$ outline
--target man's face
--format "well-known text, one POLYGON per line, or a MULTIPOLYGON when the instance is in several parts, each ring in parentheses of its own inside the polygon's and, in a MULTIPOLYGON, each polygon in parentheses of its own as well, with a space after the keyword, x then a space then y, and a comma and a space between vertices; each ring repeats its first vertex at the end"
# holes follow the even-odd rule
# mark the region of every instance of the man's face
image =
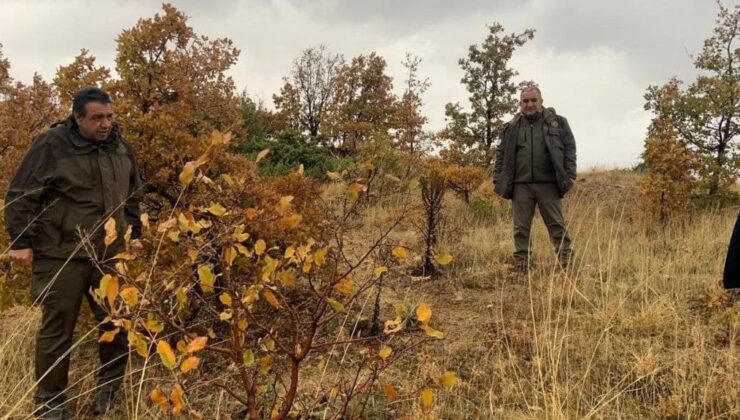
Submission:
POLYGON ((103 141, 107 139, 111 132, 114 114, 111 104, 105 104, 98 102, 88 102, 85 106, 86 114, 82 116, 75 114, 75 119, 77 123, 80 133, 84 137, 91 140, 99 141, 103 141))
POLYGON ((523 115, 528 117, 533 115, 542 110, 542 99, 538 91, 533 89, 525 91, 521 93, 520 102, 520 110, 523 115))

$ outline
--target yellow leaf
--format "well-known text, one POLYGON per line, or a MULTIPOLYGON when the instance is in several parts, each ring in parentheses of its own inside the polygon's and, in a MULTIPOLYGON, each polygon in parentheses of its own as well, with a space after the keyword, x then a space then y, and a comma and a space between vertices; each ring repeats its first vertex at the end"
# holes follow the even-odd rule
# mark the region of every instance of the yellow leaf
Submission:
POLYGON ((270 149, 265 149, 261 151, 260 151, 257 156, 255 160, 255 163, 259 163, 262 159, 266 157, 270 151, 270 149))
POLYGON ((164 393, 158 389, 154 389, 150 394, 151 401, 158 405, 166 414, 169 409, 169 404, 168 399, 164 393))
POLYGON ((398 246, 399 247, 395 247, 392 251, 392 254, 398 259, 403 259, 407 258, 407 251, 404 247, 398 246))
POLYGON ((282 218, 278 220, 277 224, 278 228, 285 230, 294 229, 299 225, 302 220, 302 216, 300 214, 294 213, 290 215, 282 218))
POLYGON ((455 372, 447 371, 440 377, 439 382, 442 386, 448 390, 452 389, 452 388, 455 384, 457 380, 457 376, 455 372))
POLYGON ((444 253, 440 254, 436 254, 434 258, 436 262, 440 265, 444 266, 450 264, 454 258, 451 254, 447 253, 444 253))
POLYGON ((248 323, 246 319, 242 318, 239 321, 237 327, 238 325, 239 330, 244 331, 247 329, 248 325, 248 323))
POLYGON ((229 266, 231 266, 236 258, 237 254, 237 250, 233 247, 226 247, 224 250, 224 259, 229 266))
POLYGON ((159 233, 163 233, 167 231, 173 227, 177 224, 177 218, 173 217, 159 224, 157 228, 157 232, 159 233))
POLYGON ((174 231, 170 231, 167 235, 168 238, 174 242, 179 242, 179 238, 180 232, 176 230, 172 230, 174 231))
POLYGON ((255 359, 253 351, 251 349, 247 349, 243 354, 243 362, 246 367, 249 367, 254 363, 255 359))
POLYGON ((234 233, 232 235, 232 239, 236 242, 242 242, 246 240, 250 237, 250 234, 244 232, 245 228, 245 224, 240 224, 234 229, 234 233))
POLYGON ((164 327, 163 323, 157 321, 153 319, 148 319, 145 324, 145 328, 152 334, 156 334, 163 331, 164 327))
POLYGON ((392 348, 388 346, 384 345, 379 351, 378 355, 384 362, 390 356, 392 352, 392 348))
POLYGON ((340 313, 344 313, 345 309, 343 305, 343 304, 336 300, 331 298, 327 298, 327 302, 332 308, 335 312, 340 313))
POLYGON ((326 174, 329 179, 333 181, 337 181, 341 179, 341 175, 339 173, 335 172, 327 171, 326 174))
POLYGON ((191 354, 202 350, 207 346, 208 337, 203 336, 199 336, 194 339, 187 344, 186 352, 191 354))
POLYGON ((278 300, 273 293, 269 289, 265 288, 264 290, 263 288, 263 296, 268 303, 275 308, 279 310, 283 308, 282 307, 278 300))
POLYGON ((129 346, 134 348, 139 355, 144 358, 148 357, 148 352, 147 343, 142 336, 138 333, 133 331, 129 331, 128 336, 128 340, 129 346))
POLYGON ((181 366, 180 364, 180 369, 182 373, 186 373, 190 371, 191 370, 196 369, 199 365, 200 360, 198 357, 192 356, 182 362, 181 366))
POLYGON ((232 312, 229 310, 228 310, 221 312, 219 315, 219 319, 222 321, 226 321, 232 318, 232 312))
POLYGON ((106 285, 106 295, 109 306, 112 308, 116 297, 118 296, 119 290, 119 282, 117 276, 110 276, 109 280, 106 285))
POLYGON ((269 372, 272 362, 272 357, 268 356, 264 356, 258 360, 259 369, 262 374, 266 374, 269 372))
POLYGON ((142 213, 140 217, 140 219, 143 228, 148 229, 150 226, 149 221, 149 217, 148 213, 142 213))
POLYGON ((313 258, 314 262, 317 266, 321 266, 324 264, 326 255, 327 255, 328 249, 326 248, 323 248, 316 250, 313 255, 313 258))
POLYGON ((197 163, 194 161, 190 161, 185 164, 182 171, 179 175, 179 180, 182 185, 185 186, 189 185, 192 181, 194 177, 197 167, 197 163))
POLYGON ((182 340, 178 340, 176 347, 177 351, 181 353, 186 353, 187 351, 187 346, 186 342, 182 340))
POLYGON ((220 177, 230 186, 236 185, 233 179, 230 175, 226 174, 224 174, 220 177))
POLYGON ((434 394, 432 389, 428 387, 425 387, 421 392, 421 400, 422 406, 425 410, 430 408, 433 404, 434 400, 434 394))
POLYGON ((114 329, 106 332, 100 336, 99 341, 101 343, 108 343, 112 342, 115 338, 115 337, 120 331, 119 327, 114 329))
POLYGON ((382 383, 382 387, 386 395, 390 401, 394 401, 398 398, 398 394, 395 388, 393 385, 386 383, 382 383))
POLYGON ((291 286, 295 284, 296 278, 294 274, 292 272, 288 271, 282 271, 277 274, 277 278, 286 286, 291 286))
POLYGON ((204 264, 199 266, 197 270, 200 282, 202 288, 205 293, 209 293, 213 292, 216 276, 211 270, 209 265, 204 264))
POLYGON ((114 260, 131 261, 136 259, 137 255, 130 253, 124 252, 123 252, 116 254, 113 258, 114 260))
POLYGON ((124 235, 124 240, 126 244, 130 243, 131 239, 132 231, 132 227, 133 226, 129 225, 126 230, 125 234, 124 235))
POLYGON ((385 273, 388 271, 387 267, 383 266, 382 266, 375 268, 373 272, 373 276, 375 279, 379 278, 385 273))
POLYGON ((239 243, 234 244, 234 245, 238 252, 240 254, 246 257, 251 257, 252 255, 251 251, 247 250, 249 249, 243 245, 239 243))
POLYGON ((260 256, 264 253, 266 248, 266 244, 264 240, 260 239, 258 240, 257 240, 254 246, 254 250, 257 255, 260 256))
POLYGON ((170 401, 171 399, 173 407, 172 410, 172 415, 179 416, 184 408, 185 403, 183 397, 184 393, 180 385, 176 384, 173 389, 170 396, 170 401))
POLYGON ((422 303, 417 306, 416 310, 417 320, 423 324, 427 323, 430 320, 432 313, 431 309, 424 303, 422 303))
POLYGON ((119 294, 124 301, 131 307, 137 305, 139 301, 139 294, 137 289, 133 286, 126 286, 121 289, 119 294))
POLYGON ((439 339, 443 339, 444 337, 444 333, 433 328, 423 323, 420 327, 426 334, 432 337, 439 339))
POLYGON ((210 213, 215 216, 220 217, 224 216, 227 212, 227 210, 219 203, 214 203, 209 208, 205 209, 210 213))
POLYGON ((349 296, 353 293, 355 285, 354 281, 348 278, 341 281, 334 285, 334 288, 338 293, 349 296))
POLYGON ((227 293, 222 293, 219 297, 219 301, 226 306, 231 306, 232 304, 232 300, 231 296, 227 293))
POLYGON ((117 237, 116 222, 114 218, 110 217, 106 222, 104 226, 105 234, 104 242, 106 246, 110 245, 115 241, 117 237))
POLYGON ((394 319, 396 320, 389 320, 385 321, 384 326, 384 334, 391 334, 402 330, 403 326, 403 322, 399 319, 394 319))
POLYGON ((167 342, 163 340, 159 340, 157 343, 157 352, 159 355, 164 366, 170 369, 175 368, 176 364, 176 357, 173 351, 170 346, 167 342))
POLYGON ((278 214, 282 215, 287 213, 292 207, 292 202, 294 198, 295 197, 291 195, 287 195, 281 197, 277 205, 276 206, 276 210, 278 214))

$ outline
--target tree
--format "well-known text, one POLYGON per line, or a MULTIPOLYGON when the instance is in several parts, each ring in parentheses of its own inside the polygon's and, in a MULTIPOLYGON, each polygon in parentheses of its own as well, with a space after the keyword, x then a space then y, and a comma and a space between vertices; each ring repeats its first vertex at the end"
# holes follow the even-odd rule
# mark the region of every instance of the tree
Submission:
POLYGON ((448 144, 442 155, 448 162, 463 166, 474 165, 488 167, 493 163, 493 146, 499 135, 506 115, 516 112, 517 102, 516 94, 517 86, 512 80, 519 73, 507 66, 516 48, 522 46, 534 37, 534 29, 528 29, 518 34, 514 33, 505 36, 503 26, 495 21, 489 28, 489 34, 481 45, 470 45, 467 57, 459 59, 459 65, 465 73, 461 81, 469 92, 470 112, 465 111, 461 105, 449 103, 444 107, 448 126, 439 134, 448 144))
MULTIPOLYGON (((689 150, 674 137, 668 137, 663 133, 661 137, 649 137, 646 142, 643 158, 646 169, 640 187, 640 192, 644 199, 643 205, 647 211, 664 225, 670 218, 688 207, 689 203, 697 188, 696 175, 701 167, 700 161, 695 153, 689 150)), ((665 127, 669 122, 664 120, 655 122, 654 127, 660 127, 662 133, 672 132, 669 127, 665 127)))
POLYGON ((198 36, 187 23, 187 17, 170 4, 163 4, 163 15, 156 14, 153 18, 141 19, 133 28, 123 31, 117 38, 116 70, 120 77, 114 84, 117 113, 128 138, 133 144, 138 156, 146 156, 140 167, 148 192, 155 194, 156 199, 149 204, 156 206, 161 199, 171 206, 177 201, 177 168, 202 153, 209 146, 208 135, 212 130, 231 131, 237 136, 241 134, 241 113, 240 100, 231 77, 224 73, 236 62, 239 51, 228 38, 210 40, 204 36, 198 36))
POLYGON ((411 153, 420 152, 422 148, 421 144, 424 139, 423 126, 427 122, 427 118, 422 114, 422 108, 423 104, 421 97, 430 85, 428 79, 420 80, 418 77, 418 67, 422 59, 407 52, 403 65, 407 71, 407 78, 405 84, 405 90, 398 104, 397 119, 398 131, 396 135, 398 147, 411 153))
POLYGON ((740 131, 740 48, 736 45, 740 32, 740 8, 732 12, 718 2, 719 11, 713 36, 704 41, 703 49, 694 62, 695 67, 703 72, 696 80, 684 89, 682 81, 674 77, 662 86, 650 86, 645 95, 645 109, 653 112, 654 116, 649 131, 653 138, 670 138, 674 136, 682 144, 699 155, 702 160, 701 174, 706 191, 711 197, 726 190, 736 180, 740 171, 740 160, 736 138, 740 131))
POLYGON ((89 55, 89 51, 85 49, 81 49, 80 53, 70 65, 58 67, 53 83, 57 91, 61 108, 66 110, 71 109, 74 94, 83 88, 91 86, 97 86, 105 89, 109 87, 110 79, 110 70, 105 67, 99 67, 95 66, 95 56, 89 55))
POLYGON ((333 142, 346 153, 353 154, 357 151, 358 145, 363 142, 372 139, 375 134, 386 135, 393 126, 397 100, 392 91, 392 78, 385 74, 386 62, 382 57, 373 52, 367 56, 363 55, 353 58, 351 64, 343 67, 338 75, 335 95, 331 104, 330 135, 333 142))
POLYGON ((299 58, 294 61, 290 76, 283 79, 285 83, 278 95, 274 95, 273 99, 278 112, 285 120, 289 128, 300 133, 307 133, 311 139, 317 138, 321 133, 321 128, 336 88, 338 74, 345 62, 341 55, 328 53, 324 45, 306 49, 299 58))

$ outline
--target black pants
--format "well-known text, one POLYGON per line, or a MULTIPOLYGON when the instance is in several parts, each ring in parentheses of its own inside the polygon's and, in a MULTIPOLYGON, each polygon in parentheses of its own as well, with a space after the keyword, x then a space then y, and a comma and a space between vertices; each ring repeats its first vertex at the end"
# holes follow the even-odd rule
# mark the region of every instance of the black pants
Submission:
POLYGON ((723 282, 725 288, 729 289, 740 288, 740 215, 739 213, 731 238, 725 263, 723 282))
MULTIPOLYGON (((73 334, 83 297, 87 298, 91 310, 98 322, 102 322, 108 314, 93 300, 90 290, 98 288, 102 274, 100 269, 87 260, 59 260, 44 259, 34 261, 31 290, 34 301, 41 306, 43 315, 41 325, 37 333, 35 365, 35 376, 38 383, 35 398, 38 403, 55 400, 63 401, 68 383, 69 361, 69 351, 74 341, 73 334)), ((128 345, 125 333, 120 331, 112 342, 99 344, 99 356, 101 365, 96 374, 99 385, 119 386, 125 370, 128 354, 128 345)), ((99 327, 99 334, 115 328, 110 322, 99 327)))

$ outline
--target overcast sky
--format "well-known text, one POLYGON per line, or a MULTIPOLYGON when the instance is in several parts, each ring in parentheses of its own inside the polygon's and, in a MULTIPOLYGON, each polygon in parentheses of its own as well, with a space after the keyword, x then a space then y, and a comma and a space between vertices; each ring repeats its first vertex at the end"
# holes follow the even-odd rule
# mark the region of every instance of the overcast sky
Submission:
MULTIPOLYGON (((172 1, 189 19, 197 34, 213 38, 228 37, 242 50, 238 63, 230 72, 238 87, 272 105, 272 94, 277 92, 294 59, 307 47, 323 44, 331 51, 349 58, 374 51, 383 56, 399 90, 405 75, 401 63, 407 50, 423 58, 418 72, 432 83, 424 98, 429 130, 444 127, 444 105, 448 102, 467 103, 467 93, 460 83, 462 73, 456 61, 465 55, 469 45, 482 42, 487 33, 486 25, 498 20, 509 33, 535 28, 535 38, 515 52, 511 65, 520 72, 519 80, 535 80, 541 87, 545 104, 568 118, 577 140, 579 167, 615 168, 634 165, 639 159, 650 114, 643 110, 645 89, 652 84, 662 84, 673 76, 690 81, 696 77, 692 57, 700 51, 703 40, 711 36, 718 8, 713 0, 473 0, 469 1, 411 0, 261 0, 172 1)), ((114 68, 115 38, 124 29, 132 27, 140 17, 150 17, 161 9, 161 2, 144 0, 56 0, 0 0, 0 39, 5 57, 11 61, 11 77, 28 83, 35 71, 50 81, 58 66, 70 63, 82 47, 89 49, 102 65, 114 68)), ((724 4, 733 8, 736 2, 723 0, 724 4)))

